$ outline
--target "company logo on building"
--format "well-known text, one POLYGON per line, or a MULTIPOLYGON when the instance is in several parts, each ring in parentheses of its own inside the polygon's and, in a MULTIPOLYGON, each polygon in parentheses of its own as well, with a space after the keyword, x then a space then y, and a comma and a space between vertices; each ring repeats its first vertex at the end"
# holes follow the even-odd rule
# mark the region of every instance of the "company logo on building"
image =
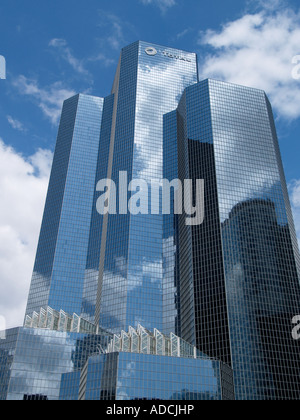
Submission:
POLYGON ((5 57, 4 57, 0 55, 0 79, 6 79, 6 62, 5 57))
POLYGON ((172 53, 165 50, 165 51, 162 52, 163 55, 169 58, 170 58, 174 59, 188 62, 192 62, 193 61, 189 58, 185 56, 172 53))
POLYGON ((158 51, 153 47, 147 47, 145 50, 146 54, 150 56, 154 56, 158 54, 158 52, 159 52, 164 56, 169 58, 172 59, 180 60, 181 61, 192 62, 192 60, 188 57, 181 54, 176 54, 172 52, 166 50, 160 51, 158 51))
POLYGON ((145 49, 146 54, 150 56, 155 56, 157 54, 157 50, 153 47, 149 47, 145 49))

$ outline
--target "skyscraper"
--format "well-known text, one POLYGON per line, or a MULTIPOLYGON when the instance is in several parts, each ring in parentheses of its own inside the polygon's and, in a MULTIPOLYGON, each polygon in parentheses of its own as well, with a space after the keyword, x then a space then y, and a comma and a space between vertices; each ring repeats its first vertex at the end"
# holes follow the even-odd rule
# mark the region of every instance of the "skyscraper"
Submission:
MULTIPOLYGON (((197 60, 194 54, 154 45, 138 42, 122 50, 114 86, 115 99, 110 144, 108 177, 118 184, 120 171, 126 171, 129 183, 132 179, 143 179, 150 185, 158 185, 163 175, 163 115, 175 108, 185 88, 197 81, 197 60)), ((131 214, 126 209, 124 213, 104 218, 101 240, 101 248, 99 272, 99 285, 96 309, 96 321, 103 326, 116 332, 141 323, 144 327, 152 330, 156 327, 164 332, 163 319, 163 310, 162 226, 164 221, 161 214, 131 214)), ((130 193, 125 201, 130 200, 130 193)))
MULTIPOLYGON (((300 398, 297 377, 299 370, 298 343, 291 338, 291 319, 299 313, 299 254, 271 108, 264 92, 213 80, 198 81, 196 54, 138 41, 122 50, 111 93, 106 99, 79 94, 64 103, 25 320, 24 327, 6 332, 6 340, 0 340, 0 399, 7 399, 181 399, 234 399, 234 392, 238 399, 300 398), (185 180, 194 180, 191 205, 197 201, 196 180, 204 180, 204 220, 195 225, 186 223, 186 214, 177 214, 175 192, 171 189, 170 212, 163 212, 161 200, 164 193, 162 178, 183 185, 185 180), (116 211, 99 214, 98 200, 104 192, 101 180, 111 180, 116 186, 116 211), (143 371, 158 372, 142 383, 143 371), (135 212, 130 205, 134 197, 136 201, 135 212)), ((112 199, 108 193, 106 204, 112 199)))
POLYGON ((99 139, 102 119, 103 99, 84 95, 78 95, 64 102, 57 141, 41 230, 27 306, 26 315, 31 315, 33 311, 39 312, 40 308, 49 306, 58 311, 62 309, 67 312, 81 314, 82 300, 88 248, 96 171, 98 163, 99 139))
POLYGON ((205 80, 186 89, 176 111, 165 116, 165 152, 164 156, 165 176, 205 180, 205 220, 200 226, 187 227, 179 214, 171 225, 169 215, 165 219, 165 232, 168 228, 168 243, 175 251, 172 272, 180 301, 180 332, 182 337, 210 356, 222 360, 233 368, 235 381, 235 392, 238 399, 299 399, 299 343, 292 339, 291 331, 291 320, 300 309, 299 268, 299 255, 297 242, 271 107, 265 93, 259 90, 213 80, 205 80))

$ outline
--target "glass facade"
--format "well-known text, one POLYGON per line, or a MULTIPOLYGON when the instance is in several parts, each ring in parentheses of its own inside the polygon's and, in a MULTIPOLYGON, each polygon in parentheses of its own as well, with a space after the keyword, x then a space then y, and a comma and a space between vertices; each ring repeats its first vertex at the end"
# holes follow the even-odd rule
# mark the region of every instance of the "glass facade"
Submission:
MULTIPOLYGON (((234 372, 236 399, 298 399, 300 395, 298 375, 299 369, 299 342, 293 340, 291 333, 291 320, 300 311, 299 266, 299 254, 271 107, 263 91, 212 80, 206 80, 186 89, 177 110, 177 118, 172 114, 165 116, 165 125, 172 122, 177 132, 177 149, 178 157, 177 170, 180 178, 205 179, 205 221, 199 226, 187 227, 181 217, 177 216, 179 228, 177 233, 174 222, 173 234, 179 244, 179 255, 173 261, 179 260, 181 328, 182 337, 190 341, 194 338, 197 347, 211 357, 215 357, 231 365, 234 372)), ((165 158, 166 168, 171 165, 167 152, 165 158)), ((165 135, 166 145, 171 140, 165 135)))
POLYGON ((155 400, 174 400, 178 401, 199 400, 233 400, 232 371, 223 369, 221 362, 205 359, 193 359, 151 355, 126 353, 112 353, 107 355, 95 356, 90 358, 81 379, 81 400, 109 400, 113 399, 122 401, 155 400))
POLYGON ((6 331, 6 340, 0 340, 0 400, 24 400, 37 399, 58 400, 60 393, 62 374, 73 372, 72 383, 68 383, 69 387, 78 395, 79 385, 78 377, 89 356, 99 352, 99 346, 105 346, 108 338, 104 335, 81 334, 66 332, 53 331, 45 329, 23 328, 18 328, 6 331))
POLYGON ((96 185, 99 180, 106 179, 108 175, 109 156, 112 127, 113 109, 115 95, 113 94, 104 99, 102 121, 100 135, 100 141, 98 154, 93 202, 91 212, 91 222, 90 226, 88 247, 84 279, 84 287, 81 314, 88 320, 95 323, 95 315, 99 276, 99 265, 101 250, 101 242, 103 226, 103 217, 98 214, 96 206, 97 200, 99 194, 96 190, 96 185))
MULTIPOLYGON (((163 174, 163 115, 175 108, 185 87, 197 82, 197 60, 195 54, 141 42, 137 42, 122 50, 115 85, 115 109, 113 123, 113 134, 109 159, 111 163, 111 177, 118 186, 120 171, 127 171, 128 183, 133 179, 142 179, 147 182, 149 189, 158 187, 163 174), (150 45, 155 55, 146 53, 150 45)), ((105 328, 118 333, 122 329, 128 330, 129 325, 136 326, 139 322, 149 329, 163 329, 163 289, 162 232, 163 220, 161 214, 155 214, 149 206, 147 210, 151 214, 127 214, 110 215, 107 221, 107 228, 104 233, 100 261, 98 304, 96 311, 96 320, 105 328)), ((141 195, 146 195, 145 191, 141 191, 141 195)), ((129 192, 127 202, 131 197, 129 192)))
MULTIPOLYGON (((180 282, 179 255, 182 255, 179 249, 179 218, 174 214, 175 188, 170 188, 170 214, 163 215, 163 324, 165 333, 174 331, 177 335, 181 336, 181 325, 180 282)), ((163 150, 164 161, 163 170, 163 178, 171 182, 179 178, 178 169, 177 125, 177 112, 174 111, 164 116, 164 122, 163 137, 164 135, 163 150)), ((194 336, 188 338, 190 343, 195 343, 194 336)), ((193 313, 193 301, 191 301, 191 310, 193 313)), ((182 252, 188 251, 188 249, 183 249, 182 252)))
POLYGON ((55 152, 38 247, 27 307, 26 314, 30 316, 35 311, 40 313, 40 308, 49 306, 58 311, 62 309, 69 313, 81 313, 82 307, 84 285, 94 191, 103 105, 103 99, 85 95, 78 95, 64 102, 55 152))
POLYGON ((196 54, 138 41, 122 50, 111 92, 105 99, 86 95, 77 95, 64 103, 26 313, 24 327, 6 331, 0 342, 0 399, 49 400, 108 400, 171 399, 175 400, 266 399, 299 399, 300 341, 292 340, 292 318, 300 313, 300 257, 271 106, 264 91, 212 80, 198 81, 196 54), (197 225, 187 225, 186 214, 176 214, 176 192, 186 179, 194 181, 191 206, 195 204, 196 180, 204 180, 204 222, 197 225), (115 181, 117 197, 116 214, 99 215, 97 204, 101 194, 98 182, 105 179, 115 181), (166 191, 163 183, 168 181, 170 185, 170 212, 162 211, 166 191))
MULTIPOLYGON (((231 368, 219 361, 211 359, 191 345, 172 333, 168 337, 155 329, 153 334, 140 325, 136 330, 130 326, 128 334, 122 331, 121 335, 114 335, 103 354, 90 357, 82 370, 79 389, 79 400, 209 400, 234 400, 233 372, 231 368)), ((77 372, 64 375, 61 388, 61 394, 64 398, 75 399, 73 383, 78 379, 77 372)))

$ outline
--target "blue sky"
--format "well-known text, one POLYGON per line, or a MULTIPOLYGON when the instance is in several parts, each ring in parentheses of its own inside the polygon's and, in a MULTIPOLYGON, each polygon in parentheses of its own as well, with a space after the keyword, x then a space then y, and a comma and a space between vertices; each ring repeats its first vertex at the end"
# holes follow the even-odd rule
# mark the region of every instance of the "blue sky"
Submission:
POLYGON ((0 54, 7 59, 7 79, 0 81, 0 313, 6 318, 8 327, 22 322, 34 259, 61 108, 63 100, 78 92, 82 92, 103 97, 109 95, 121 48, 139 39, 198 53, 200 78, 212 77, 263 89, 267 92, 273 105, 285 171, 290 191, 298 234, 300 238, 300 175, 299 160, 300 144, 299 140, 300 124, 300 81, 292 77, 293 57, 300 54, 300 9, 298 1, 265 0, 212 0, 208 1, 198 0, 42 0, 2 0, 0 4, 0 54))

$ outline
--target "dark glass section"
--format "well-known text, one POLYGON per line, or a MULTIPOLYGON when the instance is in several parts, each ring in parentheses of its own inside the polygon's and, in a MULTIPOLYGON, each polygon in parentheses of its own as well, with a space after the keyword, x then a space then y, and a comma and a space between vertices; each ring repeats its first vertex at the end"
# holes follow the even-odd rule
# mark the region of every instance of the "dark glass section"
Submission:
MULTIPOLYGON (((236 368, 236 376, 243 375, 240 371, 248 371, 247 399, 296 399, 300 398, 298 383, 298 378, 300 370, 299 343, 293 340, 291 321, 298 310, 297 305, 300 301, 299 286, 294 261, 290 265, 290 259, 293 255, 293 251, 288 226, 278 226, 274 202, 270 200, 262 200, 256 199, 239 203, 232 211, 229 218, 222 225, 223 240, 226 245, 225 262, 228 278, 234 281, 232 276, 235 271, 234 284, 229 285, 230 290, 234 291, 234 299, 235 305, 239 310, 231 314, 232 326, 231 331, 233 342, 234 360, 236 368), (238 347, 244 348, 244 352, 237 352, 238 347), (241 343, 240 331, 243 335, 241 343)), ((240 396, 245 392, 241 383, 238 391, 240 396)))
MULTIPOLYGON (((176 336, 181 336, 180 291, 179 247, 178 216, 174 213, 175 193, 175 187, 170 188, 170 214, 163 214, 163 323, 165 333, 175 332, 176 336)), ((164 162, 163 177, 171 183, 178 178, 177 128, 177 112, 175 111, 164 116, 164 146, 163 150, 164 162)))
MULTIPOLYGON (((178 244, 174 261, 179 261, 179 275, 181 336, 207 354, 222 360, 233 367, 236 396, 240 399, 298 399, 300 390, 298 378, 300 369, 299 342, 292 339, 292 318, 300 312, 299 253, 271 106, 263 91, 211 80, 206 80, 186 89, 177 109, 177 122, 172 113, 165 120, 165 165, 167 173, 177 173, 182 182, 186 179, 192 179, 194 206, 196 179, 203 179, 205 183, 204 203, 205 215, 203 223, 197 226, 186 226, 186 214, 178 216, 178 244), (166 128, 170 131, 177 128, 177 159, 172 148, 174 140, 166 128)), ((168 216, 163 228, 176 238, 175 222, 172 229, 168 216)), ((172 278, 176 281, 176 270, 172 278)))
POLYGON ((24 401, 48 401, 48 397, 44 395, 38 394, 31 395, 25 394, 23 398, 24 401))
POLYGON ((299 258, 290 208, 271 108, 263 91, 210 80, 209 83, 220 217, 222 228, 222 241, 230 331, 232 358, 232 364, 235 374, 235 390, 238 399, 299 399, 299 381, 295 379, 299 374, 299 342, 294 341, 291 334, 293 317, 299 313, 299 280, 296 268, 296 262, 299 258), (273 321, 279 324, 269 325, 273 321))
MULTIPOLYGON (((188 229, 182 223, 181 236, 192 254, 195 306, 194 325, 197 346, 206 353, 232 364, 234 372, 236 394, 238 399, 299 399, 299 384, 296 378, 299 373, 299 342, 294 341, 291 334, 293 317, 299 313, 299 280, 297 272, 298 250, 272 113, 269 103, 263 91, 211 80, 207 80, 187 89, 178 108, 180 125, 178 131, 179 172, 193 179, 205 179, 205 219, 201 225, 191 227, 190 237, 187 233, 188 229)), ((190 302, 183 299, 184 289, 189 293, 190 277, 181 275, 181 314, 185 313, 183 305, 190 307, 190 302)), ((190 335, 194 324, 182 326, 182 335, 190 335)), ((187 253, 185 266, 189 266, 187 253)))
MULTIPOLYGON (((180 304, 180 318, 181 324, 180 329, 182 338, 191 344, 196 345, 195 313, 195 309, 194 305, 195 301, 192 253, 192 243, 191 228, 186 223, 186 215, 183 207, 177 218, 178 232, 175 231, 175 236, 177 240, 178 250, 176 258, 176 262, 178 262, 179 278, 180 304)), ((185 141, 186 129, 186 121, 183 115, 186 102, 186 94, 185 92, 179 104, 177 115, 177 131, 178 177, 184 191, 184 181, 189 178, 188 146, 185 141)), ((180 197, 182 198, 184 202, 184 197, 180 197)))
POLYGON ((200 225, 191 227, 193 272, 194 280, 194 296, 196 345, 200 350, 214 358, 218 358, 227 364, 231 365, 229 331, 227 309, 225 280, 222 250, 221 231, 218 207, 218 201, 213 144, 192 140, 188 140, 189 160, 190 178, 195 186, 197 178, 205 180, 205 192, 204 196, 205 210, 204 222, 200 225))
MULTIPOLYGON (((190 341, 192 340, 199 349, 213 358, 217 358, 230 365, 231 364, 229 330, 227 311, 226 293, 222 249, 221 233, 214 152, 208 81, 204 81, 187 89, 178 108, 178 171, 183 186, 185 179, 192 180, 193 190, 193 205, 196 206, 196 180, 204 180, 205 186, 204 193, 205 215, 203 223, 195 226, 187 226, 185 213, 179 217, 179 256, 181 271, 180 281, 181 301, 180 309, 182 314, 181 334, 184 339, 190 341)), ((166 163, 169 159, 169 155, 166 155, 166 163)))

